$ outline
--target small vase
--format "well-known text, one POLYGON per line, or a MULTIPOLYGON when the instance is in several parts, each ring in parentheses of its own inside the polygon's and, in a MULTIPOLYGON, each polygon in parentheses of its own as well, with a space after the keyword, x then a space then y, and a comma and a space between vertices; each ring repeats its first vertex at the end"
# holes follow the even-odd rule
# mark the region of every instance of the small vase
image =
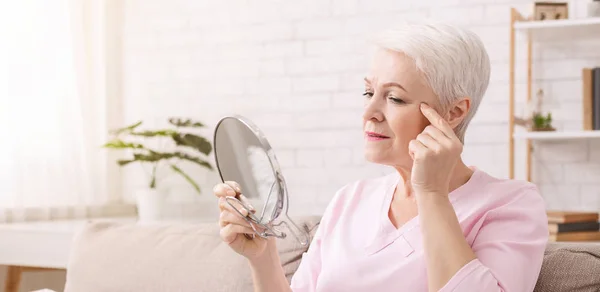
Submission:
POLYGON ((590 17, 600 17, 600 1, 596 0, 592 1, 587 4, 587 16, 590 17))
POLYGON ((165 200, 165 194, 155 189, 141 189, 136 191, 136 201, 137 205, 138 217, 139 222, 145 223, 158 222, 161 218, 161 211, 163 204, 165 200))

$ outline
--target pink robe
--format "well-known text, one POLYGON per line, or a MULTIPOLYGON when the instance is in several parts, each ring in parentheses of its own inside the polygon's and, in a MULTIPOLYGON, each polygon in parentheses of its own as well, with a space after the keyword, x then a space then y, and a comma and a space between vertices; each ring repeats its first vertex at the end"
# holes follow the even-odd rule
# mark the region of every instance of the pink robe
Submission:
MULTIPOLYGON (((363 180, 347 185, 338 191, 328 206, 309 249, 303 256, 300 266, 292 279, 291 287, 294 292, 315 291, 371 292, 400 291, 412 292, 427 291, 427 270, 418 215, 397 229, 393 226, 387 214, 399 176, 397 172, 380 178, 363 180)), ((497 179, 474 167, 475 172, 468 182, 448 195, 457 215, 466 240, 478 257, 461 268, 440 291, 469 291, 486 292, 499 291, 514 292, 533 291, 541 268, 544 252, 549 236, 544 202, 535 185, 524 181, 497 179)))

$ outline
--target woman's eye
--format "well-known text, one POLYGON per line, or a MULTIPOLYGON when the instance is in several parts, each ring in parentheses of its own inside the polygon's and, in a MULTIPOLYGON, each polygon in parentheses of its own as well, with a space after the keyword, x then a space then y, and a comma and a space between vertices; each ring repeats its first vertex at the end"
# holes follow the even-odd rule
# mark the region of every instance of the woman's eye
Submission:
POLYGON ((393 97, 389 97, 389 101, 390 100, 395 103, 400 104, 404 104, 405 102, 404 100, 397 98, 393 97))
POLYGON ((373 96, 374 94, 373 92, 369 92, 367 91, 363 93, 363 96, 369 97, 369 98, 373 96))

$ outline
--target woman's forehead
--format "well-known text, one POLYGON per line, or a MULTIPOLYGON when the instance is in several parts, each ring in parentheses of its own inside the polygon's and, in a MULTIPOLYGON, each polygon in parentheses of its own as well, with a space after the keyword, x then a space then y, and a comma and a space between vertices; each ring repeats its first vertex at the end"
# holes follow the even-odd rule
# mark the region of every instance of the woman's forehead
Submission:
POLYGON ((393 70, 377 71, 370 71, 365 75, 364 81, 372 86, 382 86, 392 84, 398 84, 403 87, 408 91, 411 88, 415 89, 421 85, 418 73, 409 71, 405 71, 397 69, 391 69, 393 70))
POLYGON ((386 50, 382 50, 371 62, 365 78, 374 84, 383 84, 393 82, 409 85, 419 81, 420 76, 413 60, 401 53, 386 50))

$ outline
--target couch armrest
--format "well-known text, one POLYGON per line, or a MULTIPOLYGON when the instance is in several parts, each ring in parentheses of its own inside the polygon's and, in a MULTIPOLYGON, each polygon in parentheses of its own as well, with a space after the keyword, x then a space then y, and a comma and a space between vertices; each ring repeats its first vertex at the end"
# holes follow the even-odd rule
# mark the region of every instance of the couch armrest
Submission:
POLYGON ((550 291, 555 292, 583 292, 591 291, 596 292, 600 286, 600 243, 579 243, 557 242, 550 242, 545 250, 544 260, 541 271, 535 290, 535 292, 546 292, 550 291))
MULTIPOLYGON (((173 223, 161 225, 140 225, 129 223, 103 222, 92 222, 85 226, 75 240, 69 260, 65 292, 73 292, 142 291, 146 292, 171 291, 187 292, 210 291, 252 291, 252 282, 250 270, 245 259, 233 251, 221 241, 217 223, 192 224, 188 223, 173 223)), ((308 248, 299 245, 293 235, 283 239, 278 239, 278 247, 284 269, 289 280, 299 265, 302 254, 308 248)), ((293 218, 303 228, 315 230, 314 226, 320 221, 318 217, 293 218)))

